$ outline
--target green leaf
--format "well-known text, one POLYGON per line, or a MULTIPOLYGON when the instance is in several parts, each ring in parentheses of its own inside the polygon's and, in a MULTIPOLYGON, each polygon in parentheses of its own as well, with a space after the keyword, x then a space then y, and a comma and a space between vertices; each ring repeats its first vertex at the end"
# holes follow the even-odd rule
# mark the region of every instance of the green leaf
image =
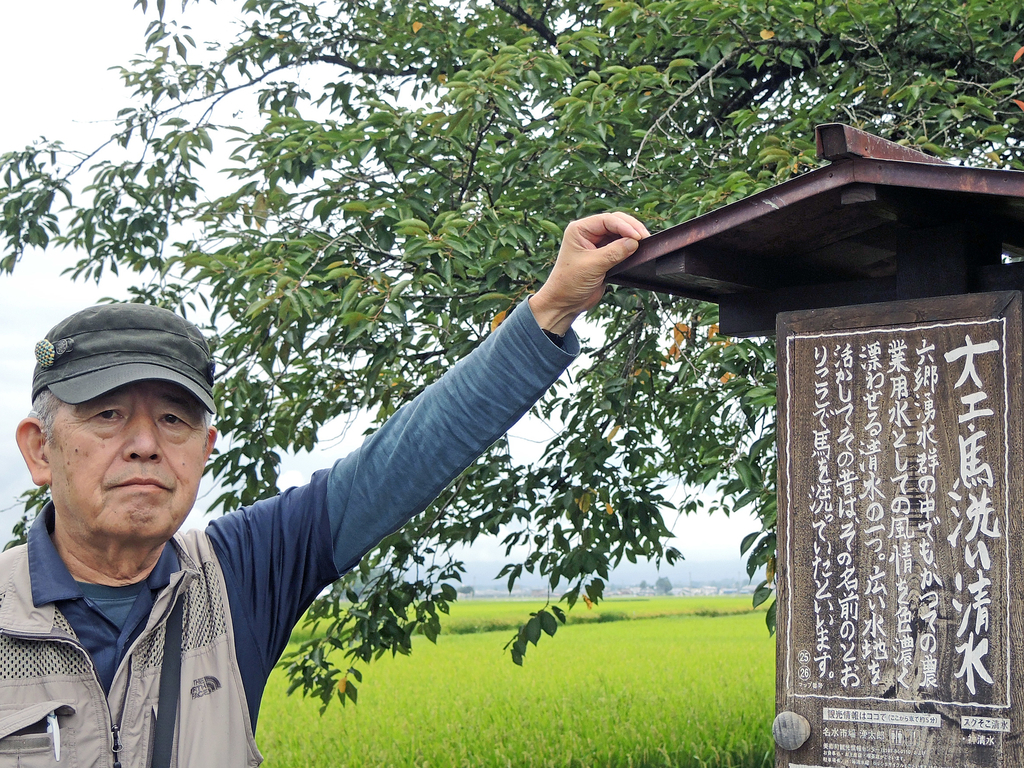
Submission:
POLYGON ((741 542, 740 551, 740 555, 745 555, 763 533, 762 531, 755 531, 745 536, 741 542))
POLYGON ((777 601, 771 604, 767 610, 765 619, 766 625, 770 634, 774 635, 776 630, 777 601))
POLYGON ((773 593, 773 589, 766 582, 762 582, 756 589, 752 601, 752 606, 756 608, 765 602, 773 593))
POLYGON ((604 19, 602 24, 605 28, 609 28, 618 26, 629 19, 635 6, 631 3, 623 3, 612 10, 604 19))
POLYGON ((548 635, 553 637, 556 632, 558 627, 558 623, 554 616, 546 611, 540 611, 537 615, 541 629, 548 635))
POLYGON ((522 638, 536 646, 541 636, 541 624, 538 617, 534 616, 523 626, 522 633, 522 638))

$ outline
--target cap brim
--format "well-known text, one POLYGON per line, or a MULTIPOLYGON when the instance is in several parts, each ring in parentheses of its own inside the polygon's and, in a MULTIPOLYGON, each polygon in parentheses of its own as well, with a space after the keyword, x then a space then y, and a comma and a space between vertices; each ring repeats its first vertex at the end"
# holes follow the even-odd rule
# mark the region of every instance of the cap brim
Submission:
POLYGON ((51 392, 61 401, 71 404, 78 404, 92 399, 119 387, 142 381, 166 381, 180 386, 195 397, 211 414, 216 412, 211 394, 195 381, 178 372, 159 365, 143 363, 134 363, 107 368, 84 374, 47 385, 51 392))

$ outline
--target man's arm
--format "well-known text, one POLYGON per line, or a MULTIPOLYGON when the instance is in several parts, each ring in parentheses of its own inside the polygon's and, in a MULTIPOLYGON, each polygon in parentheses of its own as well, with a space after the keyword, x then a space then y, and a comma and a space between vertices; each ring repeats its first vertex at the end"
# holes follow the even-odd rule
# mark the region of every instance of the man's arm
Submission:
POLYGON ((473 352, 396 413, 355 451, 334 464, 330 470, 315 473, 309 484, 292 489, 211 522, 207 529, 224 571, 235 634, 236 653, 253 724, 256 720, 266 679, 287 643, 292 627, 324 586, 356 565, 365 552, 428 505, 446 485, 521 416, 573 359, 579 347, 574 335, 568 334, 560 348, 542 332, 525 301, 473 352))
POLYGON ((579 347, 574 335, 569 334, 559 348, 542 331, 525 301, 473 352, 396 413, 356 451, 335 464, 329 475, 327 502, 336 563, 340 573, 354 567, 365 552, 424 508, 460 473, 523 416, 574 359, 579 347))
POLYGON ((632 253, 647 231, 639 221, 623 213, 597 215, 568 225, 558 256, 548 280, 525 306, 521 305, 480 347, 392 417, 382 429, 369 438, 357 452, 334 465, 328 485, 328 504, 336 563, 341 573, 353 567, 367 550, 424 508, 463 470, 500 437, 538 400, 574 357, 579 347, 573 335, 562 350, 549 341, 543 330, 560 336, 568 333, 573 320, 601 300, 607 271, 632 253))
MULTIPOLYGON (((299 550, 295 555, 308 564, 312 555, 296 544, 296 530, 275 535, 275 518, 284 523, 301 510, 326 510, 334 564, 340 574, 353 567, 365 552, 428 505, 444 487, 525 413, 572 360, 579 348, 573 334, 560 346, 550 342, 543 330, 561 336, 569 332, 572 321, 601 300, 607 271, 633 253, 648 230, 638 220, 620 212, 573 221, 566 229, 555 265, 541 289, 515 310, 481 346, 393 416, 356 451, 336 463, 325 477, 316 475, 310 485, 258 503, 234 520, 223 519, 210 526, 220 549, 243 572, 252 548, 284 553, 299 550)), ((298 604, 317 592, 316 579, 335 577, 320 567, 319 575, 289 576, 288 583, 305 582, 298 604)), ((315 548, 317 532, 311 528, 301 539, 315 548)), ((273 567, 256 556, 255 571, 273 567)), ((259 583, 264 579, 256 572, 248 577, 259 583)))

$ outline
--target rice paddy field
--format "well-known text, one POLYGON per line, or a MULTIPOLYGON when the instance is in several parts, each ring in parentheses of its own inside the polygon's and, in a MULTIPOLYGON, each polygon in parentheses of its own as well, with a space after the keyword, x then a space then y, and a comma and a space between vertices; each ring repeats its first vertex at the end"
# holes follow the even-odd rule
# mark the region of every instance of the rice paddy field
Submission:
POLYGON ((455 607, 436 645, 419 639, 410 657, 386 658, 365 668, 358 706, 334 704, 320 717, 319 702, 285 695, 287 681, 280 669, 271 676, 261 710, 257 740, 269 768, 299 766, 520 768, 606 766, 704 768, 769 768, 773 763, 774 639, 765 630, 763 611, 750 612, 750 596, 734 597, 607 600, 589 612, 580 604, 554 638, 542 637, 539 647, 530 647, 523 668, 514 666, 503 646, 519 623, 540 606, 518 601, 465 601, 455 607))

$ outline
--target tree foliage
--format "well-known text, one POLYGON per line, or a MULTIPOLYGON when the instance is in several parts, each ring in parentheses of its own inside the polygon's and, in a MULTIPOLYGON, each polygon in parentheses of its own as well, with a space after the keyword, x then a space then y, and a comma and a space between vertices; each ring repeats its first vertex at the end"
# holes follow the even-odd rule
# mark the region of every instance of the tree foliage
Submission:
MULTIPOLYGON (((2 267, 9 271, 34 248, 71 247, 81 254, 74 276, 94 280, 111 271, 139 273, 136 298, 211 319, 219 366, 219 425, 232 439, 209 469, 226 489, 216 505, 227 511, 274 491, 281 451, 309 449, 324 422, 366 408, 379 423, 470 350, 544 278, 568 220, 613 207, 634 212, 653 229, 680 222, 815 167, 813 126, 838 120, 972 165, 1024 169, 1021 145, 1021 8, 1001 0, 708 1, 414 0, 245 0, 235 39, 209 42, 188 26, 196 0, 183 0, 180 14, 160 0, 137 0, 151 18, 143 54, 120 71, 135 96, 107 150, 85 155, 51 142, 2 155, 2 267)), ((754 601, 770 598, 775 546, 774 347, 770 340, 733 340, 717 334, 716 307, 635 290, 613 289, 587 322, 585 357, 535 410, 555 431, 540 460, 524 463, 499 441, 426 512, 380 545, 312 611, 324 631, 290 662, 293 684, 323 698, 355 699, 359 663, 385 653, 408 653, 414 632, 435 637, 461 571, 457 547, 490 533, 505 537, 509 587, 526 573, 541 574, 566 607, 599 600, 610 568, 623 560, 675 561, 680 554, 666 544, 673 516, 698 510, 700 498, 673 488, 713 489, 723 510, 754 509, 763 525, 743 542, 752 570, 767 563, 769 574, 754 601)), ((508 644, 515 662, 565 617, 554 603, 531 617, 508 644)))

